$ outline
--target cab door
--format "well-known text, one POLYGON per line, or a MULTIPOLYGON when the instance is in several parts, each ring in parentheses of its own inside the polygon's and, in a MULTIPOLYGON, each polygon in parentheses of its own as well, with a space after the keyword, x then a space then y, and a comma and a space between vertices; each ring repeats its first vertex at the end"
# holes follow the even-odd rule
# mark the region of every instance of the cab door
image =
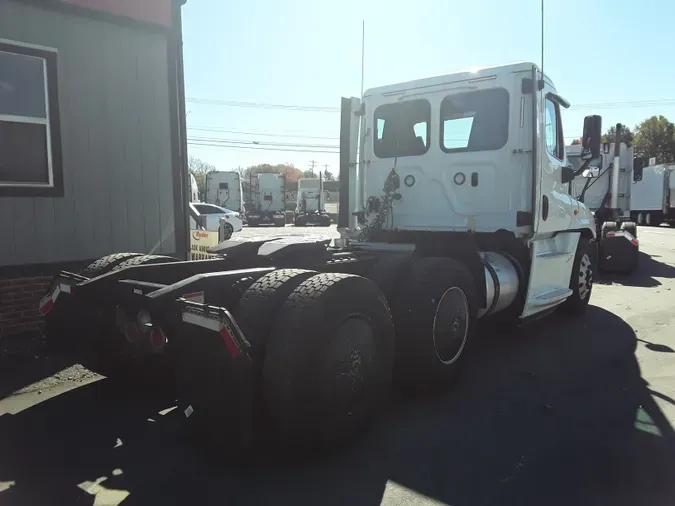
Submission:
POLYGON ((536 187, 534 222, 534 233, 531 245, 531 268, 525 307, 521 316, 528 317, 559 305, 573 292, 569 288, 571 271, 580 233, 576 232, 562 233, 569 229, 575 211, 578 211, 578 203, 569 194, 569 185, 562 183, 562 169, 565 164, 565 148, 560 109, 567 104, 555 91, 549 83, 545 83, 544 89, 536 93, 537 101, 537 122, 535 179, 538 183, 536 187))
POLYGON ((535 215, 535 237, 549 236, 553 233, 569 229, 576 203, 568 193, 568 183, 562 184, 562 169, 565 164, 565 151, 564 138, 561 117, 561 105, 566 103, 555 94, 555 90, 546 83, 540 99, 539 130, 543 134, 539 136, 537 174, 539 184, 537 190, 537 211, 535 215))

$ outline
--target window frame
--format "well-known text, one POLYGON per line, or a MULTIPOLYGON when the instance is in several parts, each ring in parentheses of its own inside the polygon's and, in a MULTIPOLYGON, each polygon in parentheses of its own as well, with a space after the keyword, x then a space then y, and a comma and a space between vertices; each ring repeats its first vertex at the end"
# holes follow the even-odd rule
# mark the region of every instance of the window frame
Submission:
POLYGON ((64 193, 59 101, 58 96, 58 49, 33 45, 16 41, 0 38, 0 52, 21 56, 37 58, 42 60, 44 85, 46 118, 27 117, 12 115, 0 115, 0 121, 39 125, 44 125, 45 129, 48 181, 41 183, 0 181, 0 197, 62 197, 64 193))
POLYGON ((444 96, 440 103, 439 112, 439 145, 442 151, 447 154, 454 153, 476 153, 493 151, 497 151, 503 148, 508 144, 510 131, 509 131, 511 116, 511 95, 506 88, 500 86, 495 87, 479 89, 450 94, 444 96), (444 143, 445 123, 442 112, 444 101, 449 98, 486 92, 494 92, 496 89, 498 93, 506 94, 506 123, 507 129, 503 144, 498 147, 487 149, 477 150, 469 149, 468 146, 463 148, 447 148, 444 143))
POLYGON ((558 161, 563 162, 565 158, 565 150, 561 116, 560 104, 546 95, 544 106, 544 138, 546 145, 546 152, 558 161), (548 111, 548 105, 549 101, 553 106, 555 113, 556 138, 557 152, 555 153, 551 153, 546 138, 546 111, 548 111))
POLYGON ((414 99, 397 102, 389 102, 378 105, 373 112, 373 138, 373 153, 376 158, 383 160, 394 158, 404 158, 424 155, 429 152, 431 141, 432 107, 431 102, 425 98, 414 98, 414 99), (378 129, 377 125, 378 121, 378 110, 383 107, 389 107, 412 102, 424 102, 428 110, 425 146, 425 150, 421 153, 393 156, 379 156, 376 150, 378 139, 378 129))

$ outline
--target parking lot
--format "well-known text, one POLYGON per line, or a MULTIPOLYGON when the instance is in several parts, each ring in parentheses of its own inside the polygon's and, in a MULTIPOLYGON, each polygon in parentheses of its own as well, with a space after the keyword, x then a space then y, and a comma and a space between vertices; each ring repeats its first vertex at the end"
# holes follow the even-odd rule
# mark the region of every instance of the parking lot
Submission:
MULTIPOLYGON (((628 278, 607 278, 596 283, 587 317, 573 321, 554 315, 510 334, 494 328, 484 328, 473 345, 466 374, 455 388, 438 397, 413 401, 393 398, 380 423, 363 439, 336 454, 301 461, 272 450, 255 455, 253 466, 239 466, 222 454, 222 462, 208 461, 181 438, 179 412, 172 410, 173 399, 147 395, 141 385, 116 384, 95 375, 61 357, 31 356, 0 362, 0 505, 146 505, 150 504, 317 505, 442 504, 459 505, 641 504, 650 505, 672 504, 675 455, 675 332, 675 228, 643 228, 638 231, 642 249, 639 272, 628 278)), ((337 234, 334 228, 244 230, 242 234, 337 234)))

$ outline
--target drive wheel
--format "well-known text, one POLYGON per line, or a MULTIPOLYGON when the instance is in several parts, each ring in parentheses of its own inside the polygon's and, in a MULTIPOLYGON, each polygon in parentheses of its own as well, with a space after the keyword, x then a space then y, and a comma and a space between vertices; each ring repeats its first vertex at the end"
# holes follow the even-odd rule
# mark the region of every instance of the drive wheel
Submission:
POLYGON ((466 266, 455 260, 443 257, 428 257, 417 260, 404 275, 392 306, 396 328, 396 346, 395 381, 400 388, 409 392, 431 391, 440 388, 453 381, 460 372, 467 347, 475 331, 477 306, 474 280, 466 266))
POLYGON ((391 382, 394 354, 394 329, 389 311, 383 295, 375 283, 363 277, 348 274, 322 273, 307 279, 292 292, 284 304, 276 320, 268 341, 263 370, 263 389, 267 408, 284 443, 295 447, 330 446, 347 441, 366 428, 371 420, 380 412, 387 397, 391 382))
POLYGON ((580 237, 573 265, 569 287, 573 293, 560 307, 561 311, 571 315, 579 315, 585 312, 589 303, 593 286, 594 266, 592 260, 593 256, 591 242, 586 238, 580 237))

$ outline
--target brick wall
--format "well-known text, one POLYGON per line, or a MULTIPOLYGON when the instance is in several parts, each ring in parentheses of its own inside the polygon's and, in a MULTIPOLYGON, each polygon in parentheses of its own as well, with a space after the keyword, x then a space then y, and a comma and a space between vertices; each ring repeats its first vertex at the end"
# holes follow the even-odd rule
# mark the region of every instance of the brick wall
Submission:
POLYGON ((49 276, 39 276, 37 277, 0 278, 0 338, 11 335, 31 332, 36 333, 42 331, 43 320, 38 310, 38 303, 49 287, 53 278, 49 276))

